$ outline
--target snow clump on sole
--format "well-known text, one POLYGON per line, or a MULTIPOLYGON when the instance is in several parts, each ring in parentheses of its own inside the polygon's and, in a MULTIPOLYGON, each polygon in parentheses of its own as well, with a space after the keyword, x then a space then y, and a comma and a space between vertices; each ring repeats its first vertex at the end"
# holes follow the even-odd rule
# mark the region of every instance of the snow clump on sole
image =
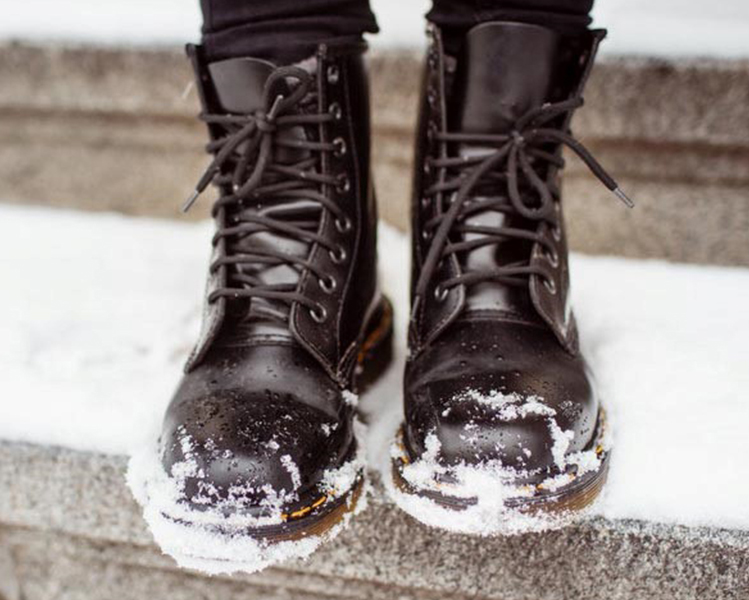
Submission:
MULTIPOLYGON (((562 429, 557 420, 557 410, 547 405, 539 395, 524 397, 517 393, 505 394, 495 390, 485 395, 472 389, 454 396, 453 402, 472 402, 493 406, 500 420, 510 422, 530 416, 545 418, 553 442, 551 453, 559 474, 547 478, 536 486, 517 484, 518 479, 531 474, 527 471, 506 465, 494 459, 477 465, 463 463, 447 466, 439 461, 441 445, 435 432, 429 433, 425 440, 425 452, 416 461, 409 460, 399 432, 391 446, 391 457, 402 478, 415 493, 406 492, 394 481, 392 476, 384 478, 388 492, 398 506, 424 524, 456 532, 482 536, 509 535, 558 529, 580 519, 592 511, 593 505, 579 511, 545 512, 541 510, 529 511, 522 508, 523 500, 533 498, 536 488, 553 493, 573 480, 565 471, 574 464, 577 476, 599 470, 602 465, 602 458, 594 449, 568 454, 567 450, 574 438, 574 431, 562 429), (425 495, 418 493, 435 494, 472 501, 464 507, 449 508, 425 495)), ((604 449, 608 450, 608 439, 606 435, 602 441, 604 449)), ((470 436, 471 427, 469 422, 465 432, 470 436)), ((530 450, 524 449, 525 456, 530 456, 530 450)))
MULTIPOLYGON (((191 501, 206 507, 197 511, 184 501, 186 479, 204 477, 192 452, 193 443, 189 435, 183 435, 181 442, 185 460, 172 466, 171 473, 166 473, 160 461, 158 442, 130 457, 126 481, 143 510, 144 517, 157 543, 164 553, 172 556, 180 567, 198 570, 208 574, 252 573, 295 558, 306 558, 324 543, 336 537, 348 524, 352 517, 366 508, 369 486, 365 478, 359 495, 353 490, 364 474, 364 445, 359 442, 357 457, 339 467, 325 471, 321 491, 340 497, 348 494, 347 508, 340 521, 322 534, 293 540, 270 542, 250 536, 248 530, 283 524, 283 507, 299 499, 297 491, 300 481, 298 467, 288 454, 280 459, 291 476, 295 490, 274 490, 269 485, 263 487, 265 515, 258 518, 243 513, 248 488, 237 485, 229 490, 226 498, 218 499, 218 492, 207 482, 201 482, 199 492, 191 501)), ((356 423, 357 438, 361 440, 362 425, 356 423)))

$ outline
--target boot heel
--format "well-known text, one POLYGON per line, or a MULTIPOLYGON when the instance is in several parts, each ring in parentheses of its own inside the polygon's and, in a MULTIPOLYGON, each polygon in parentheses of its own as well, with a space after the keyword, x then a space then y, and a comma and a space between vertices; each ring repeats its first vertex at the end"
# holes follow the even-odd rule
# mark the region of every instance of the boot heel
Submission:
POLYGON ((370 323, 366 331, 365 338, 357 359, 357 375, 356 382, 359 393, 363 392, 383 375, 393 360, 393 310, 391 302, 384 296, 379 307, 370 320, 370 323))

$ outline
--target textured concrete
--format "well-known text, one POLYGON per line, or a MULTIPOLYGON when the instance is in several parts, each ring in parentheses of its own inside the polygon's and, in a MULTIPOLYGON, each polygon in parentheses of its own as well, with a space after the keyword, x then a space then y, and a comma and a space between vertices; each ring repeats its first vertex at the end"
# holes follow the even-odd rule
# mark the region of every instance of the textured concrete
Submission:
MULTIPOLYGON (((749 265, 749 61, 706 61, 672 62, 620 56, 599 61, 586 94, 587 104, 575 121, 576 131, 637 201, 637 210, 625 211, 575 160, 571 160, 566 183, 566 213, 575 250, 708 263, 749 265)), ((186 61, 177 49, 127 50, 8 44, 0 47, 0 200, 173 217, 209 159, 202 152, 204 131, 193 115, 198 111, 194 92, 186 92, 191 78, 186 61)), ((390 52, 371 55, 375 136, 374 159, 381 213, 388 221, 406 227, 420 57, 409 53, 390 52)), ((206 214, 207 200, 190 215, 195 219, 206 214)))
POLYGON ((740 599, 749 597, 749 532, 673 527, 632 521, 614 522, 596 519, 562 531, 508 538, 482 539, 442 533, 420 525, 392 505, 377 484, 370 505, 349 530, 305 562, 299 561, 252 576, 205 578, 176 570, 172 561, 157 551, 124 482, 125 458, 0 442, 0 544, 10 551, 25 600, 75 599, 218 598, 329 598, 418 599, 451 597, 514 600, 620 600, 740 599))
POLYGON ((3 535, 2 529, 0 531, 0 600, 20 600, 20 589, 17 577, 17 566, 10 552, 8 540, 3 535))

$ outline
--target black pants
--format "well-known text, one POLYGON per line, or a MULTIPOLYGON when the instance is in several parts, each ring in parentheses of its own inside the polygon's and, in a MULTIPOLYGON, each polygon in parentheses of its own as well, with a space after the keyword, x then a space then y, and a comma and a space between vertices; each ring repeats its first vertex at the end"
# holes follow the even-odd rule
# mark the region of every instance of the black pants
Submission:
MULTIPOLYGON (((327 39, 342 38, 360 38, 363 33, 374 33, 379 30, 368 0, 201 0, 204 19, 203 32, 203 44, 210 60, 240 56, 252 56, 291 61, 304 58, 315 45, 327 39)), ((566 32, 572 32, 588 27, 593 0, 433 0, 433 6, 426 18, 443 28, 447 36, 458 36, 473 25, 490 20, 508 20, 539 24, 566 32)))

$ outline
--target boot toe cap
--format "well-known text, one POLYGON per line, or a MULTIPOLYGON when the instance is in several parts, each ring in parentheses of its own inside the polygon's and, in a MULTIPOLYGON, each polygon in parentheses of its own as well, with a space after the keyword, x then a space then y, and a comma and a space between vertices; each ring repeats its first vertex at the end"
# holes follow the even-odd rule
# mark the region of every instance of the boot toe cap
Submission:
POLYGON ((177 400, 167 412, 161 439, 161 460, 166 473, 182 479, 184 498, 197 508, 224 504, 245 512, 261 512, 271 504, 292 504, 307 494, 318 485, 326 469, 337 466, 346 458, 347 450, 353 446, 353 434, 342 422, 307 404, 288 397, 225 390, 209 397, 177 400))
POLYGON ((425 453, 430 436, 435 436, 439 444, 439 460, 448 465, 478 465, 494 462, 527 474, 547 475, 564 467, 565 455, 584 449, 592 440, 596 427, 598 406, 582 360, 566 353, 549 332, 537 327, 514 323, 491 322, 480 324, 460 324, 447 339, 426 350, 410 365, 406 380, 406 446, 413 459, 425 453))

